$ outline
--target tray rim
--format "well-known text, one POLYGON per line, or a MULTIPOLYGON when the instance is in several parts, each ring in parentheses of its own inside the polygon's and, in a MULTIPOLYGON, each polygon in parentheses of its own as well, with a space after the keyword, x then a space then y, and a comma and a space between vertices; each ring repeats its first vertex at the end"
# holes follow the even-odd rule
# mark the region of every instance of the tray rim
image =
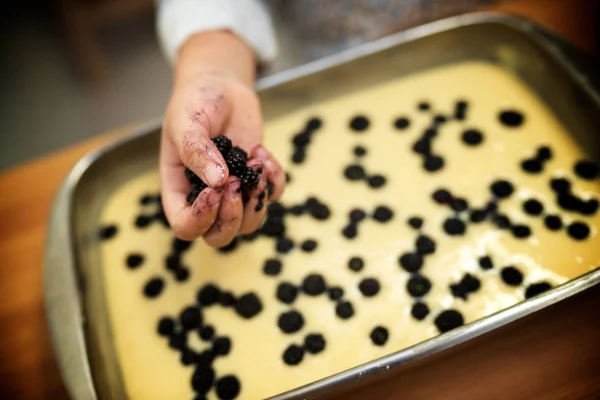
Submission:
MULTIPOLYGON (((78 184, 85 172, 100 158, 112 150, 161 128, 164 117, 159 117, 136 128, 130 132, 88 153, 77 162, 62 184, 54 200, 47 232, 44 259, 44 303, 55 355, 64 383, 71 398, 78 400, 94 400, 98 398, 89 361, 84 330, 85 317, 76 279, 75 248, 71 222, 73 197, 78 184)), ((325 393, 332 388, 355 381, 371 378, 473 339, 575 295, 600 283, 600 267, 532 299, 527 300, 449 332, 380 358, 278 395, 272 396, 269 400, 284 400, 317 396, 325 393)), ((574 50, 554 33, 529 20, 496 12, 476 12, 443 19, 416 27, 261 79, 255 85, 257 91, 261 92, 360 58, 428 36, 464 26, 495 23, 525 34, 566 70, 582 90, 600 107, 600 94, 590 87, 590 78, 566 56, 574 50)))

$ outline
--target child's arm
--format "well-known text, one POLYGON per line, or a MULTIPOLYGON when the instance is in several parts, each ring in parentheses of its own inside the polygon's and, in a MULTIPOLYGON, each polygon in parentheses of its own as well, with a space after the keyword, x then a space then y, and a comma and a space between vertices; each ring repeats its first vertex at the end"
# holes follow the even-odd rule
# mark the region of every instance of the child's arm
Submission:
MULTIPOLYGON (((262 121, 259 102, 253 88, 256 68, 256 54, 249 41, 241 39, 232 28, 194 32, 189 35, 178 34, 186 39, 178 48, 172 96, 166 112, 161 141, 160 160, 160 171, 162 199, 166 214, 174 233, 180 238, 190 240, 202 236, 208 244, 219 247, 228 244, 237 233, 249 233, 255 230, 263 219, 266 207, 256 211, 258 193, 266 190, 267 180, 272 183, 274 189, 272 199, 277 199, 283 190, 286 177, 277 162, 260 144, 262 140, 262 121), (243 147, 253 158, 249 165, 262 170, 259 186, 250 196, 250 200, 244 206, 239 191, 240 181, 229 176, 225 162, 210 139, 221 134, 228 136, 234 144, 243 147), (189 168, 210 186, 202 192, 191 206, 186 203, 186 195, 190 187, 184 173, 185 166, 189 168)), ((170 3, 213 3, 213 0, 167 0, 162 5, 161 14, 170 3)), ((219 3, 229 3, 235 0, 219 0, 219 3)), ((241 0, 240 3, 251 4, 251 0, 241 0)))
POLYGON ((158 0, 157 13, 157 26, 160 40, 164 53, 170 61, 175 64, 180 46, 190 37, 197 33, 215 30, 227 30, 232 32, 251 47, 260 63, 268 63, 273 61, 277 54, 277 44, 270 17, 268 12, 261 0, 158 0))

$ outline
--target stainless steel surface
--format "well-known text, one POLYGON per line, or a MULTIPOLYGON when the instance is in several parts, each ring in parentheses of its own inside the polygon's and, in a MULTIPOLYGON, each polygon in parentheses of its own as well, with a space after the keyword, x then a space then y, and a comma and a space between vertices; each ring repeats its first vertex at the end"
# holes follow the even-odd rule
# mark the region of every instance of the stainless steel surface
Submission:
MULTIPOLYGON (((530 22, 500 15, 480 13, 457 17, 422 26, 301 67, 266 78, 258 83, 266 121, 317 99, 331 98, 402 75, 463 60, 484 60, 501 66, 516 74, 539 94, 592 158, 600 158, 600 136, 592 133, 600 132, 600 99, 582 69, 565 56, 572 51, 530 22)), ((94 239, 97 231, 99 210, 109 194, 128 178, 156 166, 160 125, 158 121, 141 128, 127 137, 87 156, 76 165, 57 196, 49 227, 45 266, 45 283, 46 305, 57 358, 69 393, 76 400, 126 398, 112 341, 105 302, 98 250, 94 239)), ((359 382, 363 384, 412 365, 415 360, 427 363, 431 356, 537 311, 600 283, 600 270, 596 270, 537 297, 448 333, 374 361, 274 397, 278 400, 317 398, 336 393, 359 382)))

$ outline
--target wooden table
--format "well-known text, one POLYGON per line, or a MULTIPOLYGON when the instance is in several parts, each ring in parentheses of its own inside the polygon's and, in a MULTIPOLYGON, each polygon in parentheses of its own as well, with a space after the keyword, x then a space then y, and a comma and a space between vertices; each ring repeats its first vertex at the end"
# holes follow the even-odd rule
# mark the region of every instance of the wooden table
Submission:
MULTIPOLYGON (((67 399, 54 358, 45 319, 42 287, 42 265, 44 238, 52 200, 61 182, 76 161, 93 148, 131 129, 122 128, 0 174, 0 399, 67 399)), ((541 319, 538 330, 517 333, 517 337, 528 339, 532 345, 526 349, 511 346, 515 341, 495 339, 495 345, 484 348, 474 343, 469 351, 470 357, 452 360, 440 364, 436 381, 442 379, 440 388, 444 389, 436 395, 428 390, 430 379, 424 372, 417 371, 402 377, 405 387, 414 396, 404 398, 505 398, 510 393, 521 393, 521 398, 558 399, 600 399, 600 312, 596 312, 600 304, 597 291, 550 310, 564 324, 557 326, 551 318, 541 319), (584 327, 576 328, 568 324, 595 314, 584 327), (481 363, 481 359, 488 359, 486 371, 481 363)), ((534 18, 560 31, 584 49, 592 49, 594 45, 589 26, 595 0, 527 0, 507 3, 499 8, 534 18)), ((376 398, 392 398, 390 393, 358 393, 376 398)))

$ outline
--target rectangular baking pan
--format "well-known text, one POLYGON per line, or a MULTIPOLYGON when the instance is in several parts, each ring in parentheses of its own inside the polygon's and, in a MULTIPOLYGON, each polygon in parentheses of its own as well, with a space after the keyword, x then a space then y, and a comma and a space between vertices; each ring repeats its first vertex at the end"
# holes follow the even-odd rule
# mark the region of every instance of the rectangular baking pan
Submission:
MULTIPOLYGON (((586 70, 586 60, 561 40, 531 22, 499 14, 476 13, 456 17, 421 26, 303 66, 262 79, 257 83, 266 121, 315 101, 338 96, 403 75, 466 60, 481 60, 496 64, 517 75, 539 95, 592 158, 598 160, 600 153, 600 98, 586 70)), ((75 166, 57 195, 50 221, 45 258, 45 303, 56 355, 66 386, 73 400, 110 399, 127 399, 112 341, 101 276, 101 264, 95 237, 100 211, 111 192, 129 178, 157 166, 161 121, 157 120, 85 157, 75 166)), ((274 400, 332 398, 351 398, 353 390, 376 385, 387 385, 393 393, 395 378, 416 368, 432 368, 450 353, 459 358, 467 343, 481 343, 492 339, 494 332, 511 332, 506 325, 529 327, 536 322, 533 315, 554 304, 590 290, 598 293, 600 270, 596 269, 540 296, 411 347, 324 379, 273 397, 274 400)))

